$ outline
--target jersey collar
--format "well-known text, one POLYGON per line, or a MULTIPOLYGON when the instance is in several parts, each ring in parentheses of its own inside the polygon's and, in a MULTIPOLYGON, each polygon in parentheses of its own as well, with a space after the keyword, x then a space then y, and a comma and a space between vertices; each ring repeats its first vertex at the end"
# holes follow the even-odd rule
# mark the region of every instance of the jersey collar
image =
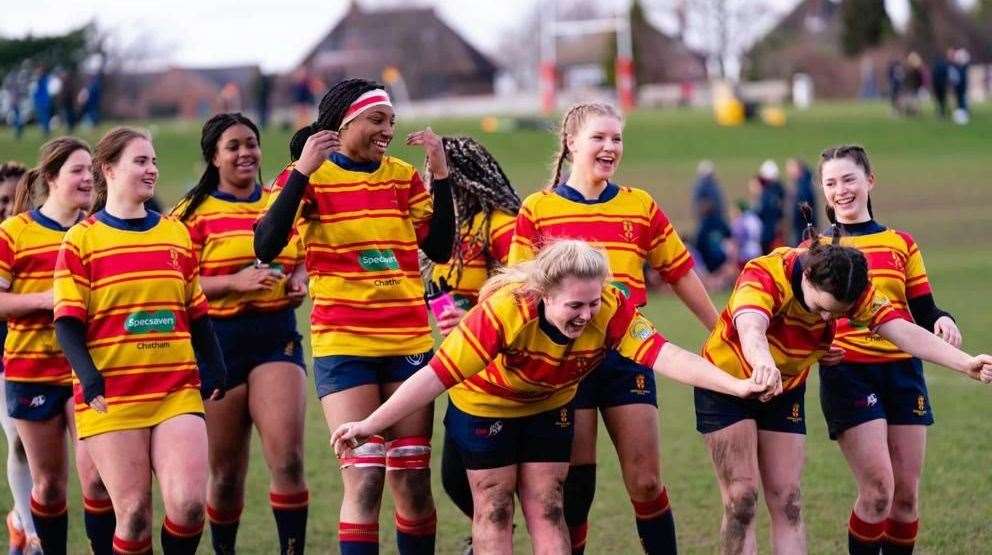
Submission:
POLYGON ((586 199, 579 191, 567 184, 567 182, 559 183, 553 191, 561 197, 574 202, 585 204, 599 204, 607 202, 616 197, 620 189, 616 184, 608 182, 606 186, 597 199, 586 199))
POLYGON ((548 321, 545 315, 545 309, 543 301, 540 301, 537 306, 539 319, 539 327, 544 334, 553 342, 560 345, 566 345, 570 343, 571 339, 564 335, 555 325, 548 321))
POLYGON ((128 231, 148 231, 157 225, 161 218, 160 214, 154 211, 148 210, 146 216, 141 218, 125 219, 119 218, 111 215, 104 210, 101 210, 94 215, 96 219, 113 228, 128 231))
POLYGON ((379 161, 367 162, 358 162, 351 159, 339 152, 336 151, 331 153, 330 161, 342 168, 349 171, 368 173, 374 173, 381 165, 379 161))
POLYGON ((210 194, 212 197, 229 202, 244 203, 251 203, 256 202, 261 199, 262 190, 259 184, 256 183, 249 197, 243 199, 238 197, 233 194, 214 189, 210 194))

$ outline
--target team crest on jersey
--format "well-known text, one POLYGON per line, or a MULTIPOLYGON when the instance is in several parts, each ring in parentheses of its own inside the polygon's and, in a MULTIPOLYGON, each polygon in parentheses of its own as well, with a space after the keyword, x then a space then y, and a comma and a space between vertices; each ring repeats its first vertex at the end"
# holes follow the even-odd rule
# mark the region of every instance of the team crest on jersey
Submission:
POLYGON ((463 261, 475 260, 482 256, 483 248, 483 239, 480 237, 464 237, 461 247, 461 255, 463 261))
POLYGON ((916 406, 913 412, 918 416, 923 416, 927 414, 926 397, 922 394, 917 396, 916 406))
POLYGON ((559 412, 559 418, 555 425, 561 428, 567 428, 571 425, 567 408, 561 408, 559 412))
POLYGON ((641 315, 632 325, 629 333, 632 338, 642 341, 644 341, 651 337, 655 332, 652 324, 645 318, 641 315))
POLYGON ((169 252, 170 256, 169 264, 171 268, 177 271, 182 271, 182 267, 180 263, 180 254, 177 248, 170 248, 169 252))
POLYGON ((893 251, 890 251, 890 255, 892 260, 892 267, 904 273, 906 265, 904 260, 902 256, 893 251))
POLYGON ((796 402, 792 406, 790 414, 787 418, 790 422, 796 423, 800 423, 803 419, 802 414, 800 403, 796 402))
POLYGON ((622 224, 622 231, 619 236, 627 243, 636 243, 638 238, 638 234, 633 223, 629 221, 624 221, 622 224))

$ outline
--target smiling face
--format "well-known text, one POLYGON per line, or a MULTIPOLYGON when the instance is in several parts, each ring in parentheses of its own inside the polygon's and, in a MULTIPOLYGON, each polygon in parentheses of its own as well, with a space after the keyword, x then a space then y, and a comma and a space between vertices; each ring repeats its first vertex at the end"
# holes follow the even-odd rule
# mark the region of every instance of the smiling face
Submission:
POLYGON ((805 302, 808 309, 812 312, 820 316, 823 321, 829 321, 846 316, 852 308, 853 303, 843 303, 830 293, 817 288, 804 274, 802 277, 801 285, 805 302))
POLYGON ((595 182, 607 181, 612 178, 618 168, 623 155, 622 124, 618 118, 608 115, 600 115, 596 114, 589 117, 573 135, 568 135, 567 146, 571 155, 573 171, 588 176, 595 182))
POLYGON ((865 169, 850 158, 836 158, 823 162, 821 169, 821 185, 826 203, 833 208, 838 221, 842 223, 857 223, 867 221, 871 219, 868 208, 869 195, 875 184, 875 178, 873 174, 866 174, 865 169))
POLYGON ((358 162, 377 162, 381 160, 393 138, 395 127, 395 115, 391 106, 379 105, 370 108, 361 113, 340 130, 340 137, 342 145, 342 152, 349 158, 358 162))
POLYGON ((94 197, 92 158, 91 154, 83 149, 77 149, 68 157, 59 170, 57 175, 48 178, 49 194, 49 202, 57 203, 60 207, 70 210, 88 210, 92 205, 94 197))
POLYGON ((543 297, 546 319, 567 337, 573 339, 580 336, 588 324, 601 308, 601 300, 603 289, 603 281, 599 279, 581 279, 573 277, 567 277, 555 288, 543 297))
POLYGON ((103 169, 108 181, 108 197, 112 196, 128 204, 140 204, 153 197, 158 176, 157 160, 153 145, 149 140, 139 137, 128 142, 119 159, 116 163, 106 165, 103 169))
POLYGON ((216 144, 216 150, 212 162, 214 166, 218 168, 220 179, 219 188, 224 189, 229 188, 246 189, 254 186, 258 177, 259 166, 261 159, 261 151, 257 135, 247 126, 242 124, 236 124, 227 128, 221 135, 216 144))

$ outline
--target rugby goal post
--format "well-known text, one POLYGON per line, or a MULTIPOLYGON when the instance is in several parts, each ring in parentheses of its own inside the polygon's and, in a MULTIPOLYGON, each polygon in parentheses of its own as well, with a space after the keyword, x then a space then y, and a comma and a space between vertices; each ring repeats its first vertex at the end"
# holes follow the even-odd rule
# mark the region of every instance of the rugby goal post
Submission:
POLYGON ((614 63, 618 101, 622 110, 628 111, 636 105, 635 79, 633 57, 632 34, 628 7, 624 1, 615 2, 614 16, 589 19, 558 21, 558 0, 546 0, 540 29, 541 39, 541 59, 539 71, 541 103, 542 110, 546 115, 556 110, 557 96, 557 38, 568 36, 573 37, 609 33, 614 33, 617 46, 617 54, 614 63))

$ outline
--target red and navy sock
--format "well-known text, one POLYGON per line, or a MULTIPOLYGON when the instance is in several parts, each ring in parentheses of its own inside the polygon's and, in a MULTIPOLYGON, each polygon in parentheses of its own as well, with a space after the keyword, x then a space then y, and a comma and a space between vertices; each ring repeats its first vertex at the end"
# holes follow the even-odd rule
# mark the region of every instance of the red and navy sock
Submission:
POLYGON ((339 543, 341 555, 378 555, 379 550, 378 533, 378 523, 370 523, 366 524, 339 522, 339 543))
POLYGON ((220 555, 234 554, 236 551, 236 540, 243 508, 231 510, 220 510, 208 505, 207 508, 207 514, 211 536, 211 543, 215 554, 220 555))
POLYGON ((190 526, 182 526, 172 522, 166 515, 161 528, 161 542, 164 555, 195 555, 201 538, 204 526, 203 522, 190 526))
POLYGON ((569 533, 572 550, 572 555, 583 555, 586 545, 588 530, 588 522, 585 522, 575 527, 569 527, 569 533))
POLYGON ((674 519, 666 489, 663 488, 657 498, 650 501, 642 502, 631 500, 635 511, 636 525, 643 549, 648 555, 671 554, 677 553, 677 546, 674 519))
POLYGON ((907 555, 912 554, 914 549, 918 532, 919 523, 918 519, 911 522, 902 522, 891 519, 886 520, 886 529, 882 544, 881 554, 886 555, 907 555))
POLYGON ((429 555, 434 553, 436 536, 437 520, 436 512, 432 512, 430 516, 417 520, 412 520, 404 518, 397 514, 395 516, 396 532, 398 552, 402 555, 429 555))
POLYGON ((852 511, 849 523, 849 535, 848 542, 850 555, 879 555, 882 541, 886 528, 886 522, 870 523, 865 522, 852 511))
POLYGON ((280 494, 269 492, 270 503, 277 527, 281 554, 302 553, 305 545, 309 500, 309 491, 306 489, 292 494, 280 494))
POLYGON ((84 497, 84 520, 86 533, 90 544, 91 550, 94 555, 111 555, 113 551, 113 541, 116 524, 116 519, 111 500, 107 499, 92 499, 84 497))
POLYGON ((37 501, 32 495, 31 502, 31 512, 45 555, 64 555, 67 550, 68 510, 66 501, 56 504, 47 505, 37 501))
POLYGON ((124 540, 114 535, 112 542, 114 555, 150 555, 152 552, 152 540, 151 536, 142 540, 124 540))

